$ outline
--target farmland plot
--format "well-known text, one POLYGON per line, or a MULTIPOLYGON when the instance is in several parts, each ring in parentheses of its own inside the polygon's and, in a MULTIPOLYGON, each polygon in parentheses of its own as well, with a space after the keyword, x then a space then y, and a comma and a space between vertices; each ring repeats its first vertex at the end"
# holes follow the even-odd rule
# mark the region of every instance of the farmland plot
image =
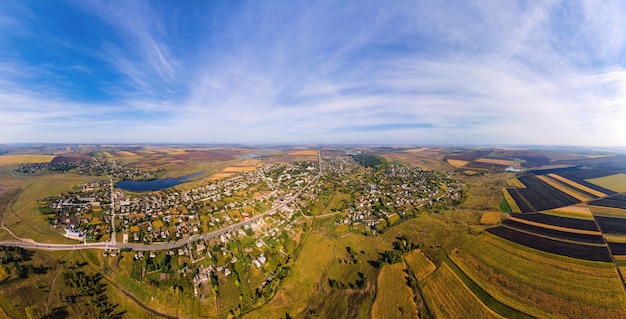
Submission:
POLYGON ((616 234, 626 235, 626 218, 619 218, 600 216, 594 216, 599 226, 603 233, 616 234))
POLYGON ((588 219, 584 219, 570 218, 541 213, 534 213, 530 214, 516 214, 511 217, 518 219, 530 221, 538 223, 560 227, 569 228, 580 230, 584 230, 597 232, 599 231, 596 224, 593 220, 593 218, 588 219))
POLYGON ((626 174, 616 174, 613 175, 597 178, 586 180, 589 182, 595 184, 599 186, 619 193, 626 192, 626 174))
POLYGON ((553 226, 544 227, 538 226, 542 224, 536 223, 530 224, 514 220, 512 217, 501 222, 504 226, 543 237, 548 237, 552 239, 578 242, 581 243, 588 243, 604 245, 604 240, 599 232, 593 234, 586 231, 581 231, 577 233, 575 229, 563 228, 560 227, 557 229, 553 226), (586 233, 580 233, 582 232, 588 232, 586 233))
POLYGON ((376 298, 372 307, 372 318, 376 319, 381 318, 419 318, 417 310, 417 306, 413 300, 413 293, 406 283, 406 275, 403 263, 389 265, 385 265, 379 273, 377 281, 377 289, 376 298))
POLYGON ((550 253, 570 257, 594 261, 611 261, 609 252, 606 246, 578 244, 573 242, 568 242, 535 235, 531 233, 518 230, 502 226, 487 229, 488 232, 499 237, 524 246, 550 253))
POLYGON ((615 195, 610 197, 599 199, 589 202, 589 205, 598 206, 610 207, 615 208, 622 208, 626 209, 626 195, 615 195))
POLYGON ((519 177, 519 179, 527 188, 522 189, 512 188, 508 188, 509 192, 522 212, 528 212, 548 210, 560 207, 569 206, 575 204, 582 202, 581 201, 557 189, 536 177, 536 176, 530 175, 519 177))
POLYGON ((458 276, 451 270, 447 264, 443 263, 424 283, 422 287, 424 298, 431 312, 438 318, 502 318, 485 306, 464 284, 458 276))
POLYGON ((539 318, 551 318, 558 317, 583 318, 591 314, 598 318, 620 318, 626 316, 626 297, 617 271, 612 263, 580 260, 541 252, 489 235, 484 235, 460 249, 453 250, 450 257, 470 278, 496 299, 509 306, 539 318))

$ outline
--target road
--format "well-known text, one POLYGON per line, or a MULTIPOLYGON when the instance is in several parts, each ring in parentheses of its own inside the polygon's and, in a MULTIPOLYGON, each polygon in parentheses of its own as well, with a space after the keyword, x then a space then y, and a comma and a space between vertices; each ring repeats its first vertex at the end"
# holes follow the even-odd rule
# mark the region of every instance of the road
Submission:
POLYGON ((319 179, 321 175, 321 169, 316 176, 289 199, 280 205, 269 210, 261 214, 252 217, 247 220, 227 226, 218 230, 204 234, 190 237, 190 238, 167 243, 159 243, 148 245, 143 244, 119 243, 112 239, 111 242, 64 244, 51 244, 34 242, 17 242, 19 241, 0 242, 0 246, 17 247, 28 249, 55 250, 71 250, 94 249, 102 249, 106 250, 113 249, 129 249, 137 251, 145 251, 168 250, 184 246, 192 242, 216 237, 239 228, 245 225, 256 221, 285 207, 299 197, 301 193, 319 179))

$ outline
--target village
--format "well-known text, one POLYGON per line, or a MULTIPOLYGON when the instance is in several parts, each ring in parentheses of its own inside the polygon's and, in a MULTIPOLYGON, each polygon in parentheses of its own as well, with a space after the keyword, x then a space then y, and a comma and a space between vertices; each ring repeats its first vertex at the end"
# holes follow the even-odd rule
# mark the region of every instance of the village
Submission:
MULTIPOLYGON (((173 289, 194 294, 200 299, 234 285, 241 291, 248 291, 247 302, 251 305, 271 295, 286 272, 282 268, 294 257, 312 219, 319 215, 335 215, 335 228, 375 235, 403 219, 415 217, 420 211, 458 202, 462 196, 462 185, 445 173, 428 171, 412 166, 389 165, 376 169, 359 165, 351 155, 321 155, 322 166, 315 162, 271 163, 260 164, 254 171, 240 173, 224 179, 207 182, 200 186, 187 189, 176 187, 153 192, 133 193, 114 188, 106 180, 94 180, 65 193, 39 200, 39 211, 49 219, 50 225, 66 236, 86 243, 111 241, 114 233, 116 242, 142 246, 134 254, 131 277, 157 287, 173 289), (167 244, 185 242, 173 249, 167 244), (204 235, 225 230, 218 235, 208 237, 204 235)), ((119 252, 111 249, 104 254, 114 256, 119 252)))

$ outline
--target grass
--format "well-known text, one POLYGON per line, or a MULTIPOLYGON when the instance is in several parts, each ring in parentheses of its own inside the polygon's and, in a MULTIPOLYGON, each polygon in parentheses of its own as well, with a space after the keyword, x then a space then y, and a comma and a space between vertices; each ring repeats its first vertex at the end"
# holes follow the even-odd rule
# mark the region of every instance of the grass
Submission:
POLYGON ((11 229, 17 236, 32 239, 36 241, 51 243, 68 243, 73 242, 61 236, 60 233, 50 227, 48 221, 40 213, 37 206, 37 202, 44 197, 58 194, 62 192, 71 189, 74 185, 79 185, 87 181, 86 177, 70 174, 46 174, 29 180, 23 184, 22 190, 17 199, 5 213, 5 226, 11 229))
POLYGON ((309 299, 315 292, 322 276, 327 266, 332 259, 335 243, 332 239, 315 234, 311 234, 306 240, 302 249, 287 277, 273 298, 266 305, 245 316, 251 318, 276 318, 283 317, 287 313, 292 315, 300 313, 307 309, 309 299))
POLYGON ((430 311, 434 314, 436 318, 502 318, 484 305, 450 268, 447 264, 444 263, 421 285, 422 293, 430 311))
POLYGON ((502 192, 507 203, 513 213, 521 213, 521 210, 506 188, 502 188, 502 192))
POLYGON ((508 186, 512 187, 525 188, 527 187, 518 179, 516 178, 511 178, 506 180, 508 186))
POLYGON ((499 212, 484 212, 480 219, 480 224, 485 225, 495 225, 500 222, 501 217, 501 213, 499 212))
POLYGON ((574 187, 578 189, 598 197, 603 197, 607 196, 607 195, 594 189, 588 187, 575 182, 563 177, 556 174, 548 174, 548 176, 574 187))
POLYGON ((421 250, 417 249, 408 253, 404 258, 406 263, 413 273, 418 281, 422 281, 436 269, 436 266, 425 256, 421 250))
POLYGON ((617 174, 598 178, 590 179, 586 180, 586 181, 607 189, 620 193, 622 192, 626 192, 626 174, 621 173, 617 174))
POLYGON ((24 154, 19 155, 0 155, 0 166, 17 164, 34 163, 47 163, 56 157, 53 155, 46 155, 24 154))
POLYGON ((372 307, 371 314, 371 318, 375 319, 384 318, 418 318, 417 306, 413 299, 413 293, 406 283, 406 279, 407 275, 405 271, 403 263, 383 266, 377 278, 377 289, 376 298, 372 307))
POLYGON ((587 261, 541 252, 489 235, 483 235, 460 249, 454 250, 450 257, 469 277, 488 293, 503 303, 521 311, 540 318, 565 317, 583 317, 591 312, 598 317, 626 317, 626 296, 617 272, 612 263, 587 261))
POLYGON ((537 175, 536 177, 543 181, 562 192, 567 194, 583 202, 589 201, 593 198, 580 192, 575 189, 560 183, 560 182, 545 175, 537 175))

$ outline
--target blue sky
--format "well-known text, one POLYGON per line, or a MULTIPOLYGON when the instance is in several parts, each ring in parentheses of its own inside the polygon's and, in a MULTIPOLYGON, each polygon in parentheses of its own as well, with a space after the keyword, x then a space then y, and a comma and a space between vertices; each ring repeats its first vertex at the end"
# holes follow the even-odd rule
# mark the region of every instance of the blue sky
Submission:
POLYGON ((389 144, 537 144, 626 146, 626 2, 622 1, 497 1, 52 1, 3 1, 0 7, 0 143, 35 142, 102 143, 366 143, 389 144))

